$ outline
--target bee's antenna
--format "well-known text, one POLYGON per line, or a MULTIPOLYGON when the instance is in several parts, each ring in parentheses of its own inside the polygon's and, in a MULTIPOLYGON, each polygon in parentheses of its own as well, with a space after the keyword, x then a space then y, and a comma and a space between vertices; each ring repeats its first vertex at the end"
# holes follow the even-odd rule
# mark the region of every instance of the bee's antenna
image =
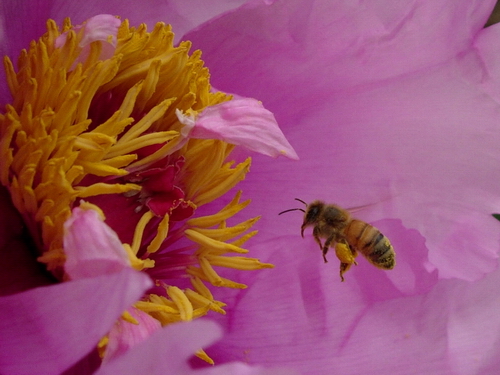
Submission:
POLYGON ((293 211, 297 211, 297 210, 301 211, 305 213, 305 210, 301 208, 291 208, 293 209, 289 209, 281 212, 277 215, 280 215, 287 212, 293 211))
POLYGON ((302 200, 298 198, 296 198, 294 199, 302 203, 307 206, 307 203, 302 200))
MULTIPOLYGON (((294 211, 298 210, 304 212, 305 214, 305 210, 301 208, 292 208, 294 209, 289 209, 281 212, 277 215, 280 215, 287 212, 294 211)), ((294 199, 304 204, 306 207, 307 209, 307 203, 302 200, 298 198, 296 198, 294 199)))

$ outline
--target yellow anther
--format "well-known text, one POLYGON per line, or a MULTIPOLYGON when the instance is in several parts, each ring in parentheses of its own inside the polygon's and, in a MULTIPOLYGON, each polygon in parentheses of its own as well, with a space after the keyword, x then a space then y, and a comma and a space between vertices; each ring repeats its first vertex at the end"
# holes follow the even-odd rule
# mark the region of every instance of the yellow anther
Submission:
POLYGON ((169 286, 166 291, 168 295, 176 305, 179 311, 181 320, 185 321, 189 321, 193 319, 193 307, 191 303, 182 290, 177 287, 173 286, 169 286))
POLYGON ((204 350, 200 349, 195 353, 197 357, 212 365, 214 365, 215 362, 208 356, 204 350))
POLYGON ((169 216, 168 214, 163 217, 163 218, 158 226, 157 233, 157 234, 150 244, 147 248, 148 253, 152 253, 157 252, 163 242, 166 238, 168 233, 169 227, 169 216))
POLYGON ((122 314, 121 318, 125 321, 126 321, 132 324, 138 325, 139 323, 128 311, 124 311, 122 314))
POLYGON ((144 230, 146 226, 149 222, 154 216, 154 214, 150 211, 145 212, 139 221, 135 229, 133 240, 131 247, 132 253, 137 254, 140 247, 144 230))
POLYGON ((78 193, 78 197, 84 198, 98 195, 113 194, 120 194, 135 190, 140 190, 142 186, 134 184, 115 184, 97 183, 87 187, 77 188, 78 193))
POLYGON ((184 233, 186 237, 202 246, 201 250, 206 249, 210 249, 209 252, 219 254, 228 252, 241 253, 248 253, 248 250, 235 246, 231 244, 220 241, 215 240, 204 235, 192 229, 187 229, 184 233))
POLYGON ((266 263, 262 263, 255 258, 241 257, 236 256, 232 257, 212 255, 207 254, 203 256, 211 265, 244 270, 254 270, 266 268, 274 268, 273 264, 266 263))

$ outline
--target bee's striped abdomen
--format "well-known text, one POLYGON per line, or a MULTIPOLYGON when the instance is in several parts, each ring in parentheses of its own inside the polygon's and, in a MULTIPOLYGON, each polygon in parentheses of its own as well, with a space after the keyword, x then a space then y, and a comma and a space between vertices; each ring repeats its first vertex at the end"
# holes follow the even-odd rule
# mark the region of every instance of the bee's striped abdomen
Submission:
POLYGON ((353 219, 345 230, 346 239, 349 244, 364 255, 372 264, 380 268, 387 269, 392 269, 395 265, 395 253, 393 248, 388 239, 376 228, 369 224, 359 220, 353 219))

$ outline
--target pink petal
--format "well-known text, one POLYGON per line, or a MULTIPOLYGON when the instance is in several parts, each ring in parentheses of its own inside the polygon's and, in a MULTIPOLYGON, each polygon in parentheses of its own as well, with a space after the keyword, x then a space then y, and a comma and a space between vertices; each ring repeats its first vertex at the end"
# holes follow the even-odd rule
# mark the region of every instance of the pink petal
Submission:
POLYGON ((22 293, 0 298, 0 347, 0 372, 4 374, 59 374, 88 353, 109 330, 125 309, 140 298, 147 289, 151 286, 151 282, 147 276, 131 269, 127 268, 119 272, 109 275, 66 282, 51 286, 32 289, 22 293))
POLYGON ((137 320, 138 324, 134 324, 121 319, 117 320, 110 331, 108 337, 109 339, 104 356, 103 363, 107 363, 114 358, 118 357, 126 352, 139 343, 143 342, 153 334, 157 330, 161 329, 161 325, 159 321, 153 318, 149 315, 133 307, 127 310, 131 315, 131 316, 137 320))
POLYGON ((169 325, 151 335, 149 339, 139 343, 121 356, 104 362, 101 368, 94 374, 99 375, 111 374, 132 375, 140 374, 177 375, 184 374, 207 375, 298 375, 298 371, 288 368, 265 368, 261 366, 251 366, 241 363, 234 363, 218 365, 207 369, 192 370, 189 361, 195 352, 202 347, 208 347, 220 337, 221 333, 220 328, 213 322, 206 320, 197 320, 192 322, 169 325))
POLYGON ((230 101, 208 107, 200 114, 193 124, 191 120, 178 114, 179 119, 191 129, 189 136, 193 138, 223 140, 229 143, 242 146, 250 150, 269 156, 275 157, 283 155, 293 159, 299 158, 281 131, 272 113, 264 108, 259 101, 249 98, 236 98, 230 101))
POLYGON ((89 209, 83 209, 76 207, 73 211, 72 215, 65 224, 64 248, 66 256, 65 269, 66 273, 74 280, 82 278, 93 277, 117 272, 124 268, 130 267, 130 261, 120 240, 115 232, 103 222, 96 211, 89 209))
MULTIPOLYGON (((478 82, 480 86, 487 94, 492 96, 495 100, 500 101, 500 90, 498 84, 500 80, 500 50, 497 41, 500 34, 500 28, 498 24, 483 30, 478 35, 474 42, 474 48, 466 57, 470 59, 479 59, 484 69, 483 74, 487 74, 488 79, 483 79, 478 82)), ((472 70, 469 74, 474 74, 472 70)), ((477 79, 482 79, 478 75, 477 79)))
POLYGON ((266 368, 262 366, 252 366, 239 362, 235 362, 237 363, 232 363, 220 365, 217 365, 211 368, 192 372, 192 375, 300 375, 301 373, 294 369, 285 367, 279 368, 274 367, 270 368, 266 368))
POLYGON ((149 339, 137 345, 123 355, 104 364, 101 368, 95 375, 117 374, 126 375, 146 374, 151 375, 174 375, 190 373, 190 366, 187 361, 196 351, 202 347, 206 347, 220 337, 221 333, 220 329, 214 322, 199 320, 189 322, 170 325, 152 334, 149 339))
MULTIPOLYGON (((185 38, 192 41, 194 47, 202 50, 204 60, 210 68, 212 85, 221 90, 259 99, 276 115, 275 110, 283 105, 291 111, 286 117, 284 112, 276 116, 282 127, 282 121, 303 113, 305 108, 314 111, 314 105, 325 101, 325 90, 332 91, 397 76, 446 61, 470 46, 474 36, 484 25, 495 4, 495 0, 438 0, 430 2, 411 0, 400 1, 376 0, 354 4, 347 0, 318 1, 293 0, 283 3, 265 4, 259 1, 252 2, 191 32, 185 38)), ((336 124, 333 116, 328 123, 336 124)))

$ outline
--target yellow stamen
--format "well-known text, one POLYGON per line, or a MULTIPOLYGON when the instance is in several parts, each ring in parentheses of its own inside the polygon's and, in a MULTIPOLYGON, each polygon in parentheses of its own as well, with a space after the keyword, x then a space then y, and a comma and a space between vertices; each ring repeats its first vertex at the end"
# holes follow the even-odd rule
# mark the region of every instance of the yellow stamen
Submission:
POLYGON ((210 299, 206 298, 190 289, 185 289, 184 293, 189 300, 192 305, 194 306, 201 307, 207 307, 212 310, 218 313, 225 315, 226 313, 219 305, 215 303, 210 299))
POLYGON ((154 216, 154 215, 151 211, 147 211, 147 212, 143 214, 136 227, 134 234, 133 241, 131 247, 132 253, 137 254, 139 250, 141 243, 144 230, 146 226, 149 222, 154 216))
POLYGON ((135 307, 145 312, 151 313, 152 312, 164 312, 168 314, 178 314, 178 311, 174 308, 166 305, 162 303, 158 303, 158 301, 151 302, 139 301, 140 302, 136 302, 135 307))
POLYGON ((212 229, 203 228, 199 228, 193 229, 200 234, 207 237, 220 241, 226 241, 239 235, 245 232, 255 224, 261 217, 256 217, 239 224, 232 227, 227 227, 212 229))
POLYGON ((154 268, 155 264, 155 261, 150 259, 141 259, 137 258, 136 253, 135 254, 129 244, 123 244, 123 246, 129 258, 130 263, 132 267, 133 268, 139 271, 141 271, 148 268, 154 268))
POLYGON ((238 165, 233 170, 231 167, 232 163, 228 163, 223 166, 212 182, 204 187, 205 191, 197 196, 197 200, 194 201, 199 203, 200 205, 211 201, 217 199, 243 179, 250 168, 251 160, 249 157, 246 161, 238 165))
POLYGON ((128 311, 124 311, 126 312, 123 312, 121 318, 125 321, 126 321, 132 324, 138 325, 139 323, 128 311))
POLYGON ((204 350, 200 349, 194 354, 197 356, 197 357, 212 365, 216 364, 215 363, 206 353, 204 350))
POLYGON ((131 191, 136 191, 141 189, 141 186, 136 184, 115 184, 98 183, 85 187, 80 187, 76 189, 78 192, 78 197, 84 198, 92 196, 107 194, 120 194, 125 193, 131 191))
POLYGON ((153 253, 159 250, 160 247, 167 237, 169 228, 169 220, 170 218, 168 214, 163 217, 163 218, 158 226, 157 234, 150 244, 147 248, 148 253, 153 253))
POLYGON ((167 288, 167 293, 168 295, 176 305, 179 311, 180 315, 180 319, 184 321, 188 321, 192 320, 193 316, 193 307, 189 300, 186 296, 178 287, 171 286, 167 288))
POLYGON ((211 278, 206 274, 202 268, 194 267, 187 267, 187 273, 192 276, 199 278, 203 280, 211 282, 214 286, 222 286, 230 288, 239 289, 245 289, 248 287, 244 284, 235 282, 225 278, 218 276, 215 272, 210 266, 208 262, 204 264, 209 267, 208 272, 211 273, 215 273, 215 277, 213 279, 217 284, 213 283, 211 278))
POLYGON ((247 233, 231 243, 231 244, 235 246, 240 247, 251 238, 257 234, 259 232, 255 231, 252 231, 247 233))
POLYGON ((239 200, 241 196, 242 192, 238 191, 236 195, 231 202, 216 214, 212 215, 193 218, 188 220, 186 224, 192 227, 205 228, 217 225, 221 222, 233 216, 239 212, 247 206, 250 202, 250 199, 240 203, 239 200))
POLYGON ((255 258, 241 257, 228 257, 213 255, 205 255, 204 258, 206 260, 213 266, 219 266, 229 268, 239 269, 244 270, 256 270, 264 268, 273 268, 274 265, 267 263, 262 263, 255 258))
POLYGON ((209 248, 211 252, 222 253, 230 252, 241 253, 248 253, 248 250, 235 246, 231 244, 220 241, 215 240, 202 234, 195 230, 191 229, 187 229, 184 233, 185 233, 186 237, 202 246, 201 250, 204 247, 209 248))

